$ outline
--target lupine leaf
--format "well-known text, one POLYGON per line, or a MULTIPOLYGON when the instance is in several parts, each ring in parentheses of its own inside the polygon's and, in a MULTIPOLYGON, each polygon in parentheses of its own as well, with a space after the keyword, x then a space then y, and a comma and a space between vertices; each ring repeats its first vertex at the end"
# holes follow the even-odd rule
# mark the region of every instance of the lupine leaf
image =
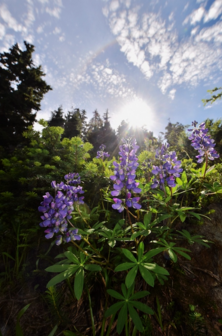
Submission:
POLYGON ((117 327, 117 332, 120 334, 122 331, 124 327, 124 325, 127 319, 127 305, 125 302, 124 304, 120 311, 118 316, 117 327))
POLYGON ((108 317, 111 315, 116 314, 116 313, 124 304, 124 302, 122 301, 114 304, 106 311, 104 316, 107 318, 108 317))
POLYGON ((138 292, 132 295, 130 299, 130 301, 133 300, 139 299, 144 297, 150 294, 150 292, 146 291, 140 291, 142 292, 138 292))
POLYGON ((184 257, 189 260, 191 260, 191 257, 187 254, 178 249, 177 251, 176 249, 176 252, 184 257))
POLYGON ((147 314, 152 314, 150 315, 154 314, 154 311, 148 306, 147 305, 137 301, 130 301, 136 308, 143 312, 147 314))
POLYGON ((75 295, 77 299, 78 300, 79 300, 82 294, 84 282, 84 269, 81 267, 76 274, 74 284, 74 289, 75 295))
POLYGON ((56 273, 57 272, 62 272, 68 269, 71 266, 68 264, 63 264, 61 265, 57 265, 49 266, 49 267, 45 269, 45 271, 50 272, 56 273))
MULTIPOLYGON (((58 275, 57 275, 50 280, 47 284, 46 287, 48 288, 52 286, 54 286, 59 283, 61 282, 72 275, 73 273, 74 275, 74 272, 70 272, 66 271, 62 273, 61 273, 58 275)), ((76 270, 78 269, 77 267, 76 270)))
POLYGON ((149 213, 145 214, 144 219, 144 223, 146 227, 147 229, 149 224, 150 224, 152 216, 152 212, 150 211, 149 213))
POLYGON ((134 324, 138 330, 142 332, 143 330, 143 326, 140 318, 138 314, 131 304, 128 305, 129 313, 129 314, 132 319, 134 324))
POLYGON ((91 264, 86 264, 88 265, 84 265, 84 268, 89 271, 92 271, 97 272, 102 270, 102 269, 99 265, 91 264))
POLYGON ((168 249, 168 253, 171 259, 175 262, 177 261, 177 257, 175 253, 170 249, 168 249))
POLYGON ((109 289, 108 291, 107 289, 108 294, 115 298, 120 300, 124 300, 124 297, 119 293, 114 290, 109 289))
POLYGON ((165 249, 163 248, 156 248, 154 249, 153 249, 146 253, 142 259, 143 260, 148 260, 155 256, 156 255, 160 253, 165 249))
POLYGON ((135 264, 136 263, 131 263, 127 262, 129 263, 123 263, 117 266, 114 270, 115 272, 127 270, 130 268, 132 268, 135 264))
POLYGON ((125 285, 126 283, 127 288, 131 287, 131 286, 133 283, 137 274, 138 269, 138 265, 135 266, 131 269, 127 275, 125 281, 125 285))
POLYGON ((146 269, 146 268, 141 265, 139 265, 139 269, 141 274, 143 278, 149 285, 153 287, 154 285, 154 279, 149 270, 146 269))
POLYGON ((67 258, 72 262, 74 262, 74 263, 79 265, 79 260, 78 259, 72 252, 68 251, 64 253, 67 258))
POLYGON ((137 261, 133 255, 130 251, 126 249, 122 249, 122 251, 126 257, 130 260, 135 263, 136 261, 137 263, 137 261))
POLYGON ((144 243, 142 242, 141 241, 138 247, 138 260, 139 262, 142 258, 144 251, 144 243))

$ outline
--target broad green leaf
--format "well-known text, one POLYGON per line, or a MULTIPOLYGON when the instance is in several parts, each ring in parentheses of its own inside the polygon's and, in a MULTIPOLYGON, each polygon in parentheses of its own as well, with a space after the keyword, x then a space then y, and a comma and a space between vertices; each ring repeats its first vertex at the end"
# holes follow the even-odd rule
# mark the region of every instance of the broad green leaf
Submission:
POLYGON ((131 303, 130 302, 128 306, 129 312, 129 314, 132 319, 134 324, 138 330, 142 332, 143 330, 143 326, 140 318, 138 314, 134 308, 133 307, 131 303))
POLYGON ((153 267, 153 272, 158 273, 156 274, 169 275, 169 272, 164 268, 156 264, 154 268, 153 267))
POLYGON ((79 265, 79 260, 78 259, 72 252, 68 251, 64 253, 67 258, 72 262, 79 265))
POLYGON ((124 300, 124 297, 119 293, 114 290, 109 289, 108 291, 107 289, 107 293, 113 297, 120 300, 124 300))
POLYGON ((144 235, 141 233, 145 231, 137 231, 139 232, 134 232, 131 237, 131 240, 133 240, 139 236, 144 235))
POLYGON ((163 250, 164 252, 164 248, 155 248, 157 249, 153 249, 146 253, 142 259, 143 260, 148 260, 155 256, 156 255, 162 252, 163 250))
POLYGON ((130 251, 126 249, 122 249, 122 251, 127 258, 133 262, 137 262, 137 261, 133 255, 130 251))
POLYGON ((139 265, 139 269, 141 274, 143 278, 147 283, 148 284, 153 287, 154 285, 154 279, 149 270, 148 270, 144 267, 141 265, 139 265))
POLYGON ((54 265, 49 267, 45 269, 45 271, 50 272, 56 273, 57 272, 62 272, 68 269, 70 266, 69 264, 64 264, 60 265, 54 265))
POLYGON ((142 292, 138 292, 134 294, 131 296, 130 301, 139 299, 144 297, 150 294, 150 292, 146 291, 140 291, 142 292))
POLYGON ((206 161, 205 161, 202 167, 201 171, 201 175, 204 176, 204 174, 206 167, 206 161))
POLYGON ((125 285, 126 283, 127 288, 131 287, 131 286, 133 283, 135 279, 138 269, 138 265, 136 266, 135 266, 131 269, 127 275, 125 281, 125 285))
POLYGON ((84 268, 89 271, 97 272, 102 270, 102 269, 99 265, 91 264, 86 264, 88 265, 84 265, 84 268))
POLYGON ((119 265, 114 269, 115 272, 127 270, 130 268, 131 268, 136 264, 134 263, 123 263, 119 265))
POLYGON ((177 257, 175 253, 170 249, 167 250, 169 251, 167 251, 171 259, 175 262, 177 262, 177 257))
POLYGON ((124 304, 123 300, 122 302, 119 302, 114 304, 106 311, 104 316, 107 318, 108 317, 114 314, 116 314, 116 313, 124 304))
POLYGON ((125 298, 128 297, 129 289, 127 292, 126 287, 124 283, 121 284, 121 289, 123 294, 125 298))
POLYGON ((187 182, 187 176, 185 171, 184 170, 181 176, 181 178, 183 182, 183 184, 186 184, 187 182))
POLYGON ((176 249, 176 252, 184 257, 189 260, 191 260, 191 257, 187 254, 178 249, 177 251, 176 249))
POLYGON ((78 300, 79 300, 82 294, 84 282, 84 269, 81 267, 76 274, 74 284, 74 289, 75 295, 77 299, 78 300))
MULTIPOLYGON (((54 286, 59 283, 73 275, 75 273, 66 271, 62 273, 61 273, 58 275, 57 275, 50 280, 47 284, 46 287, 48 288, 52 286, 54 286)), ((76 270, 78 269, 77 267, 76 270)))
POLYGON ((147 305, 137 301, 130 301, 130 303, 131 303, 138 309, 143 312, 147 314, 151 314, 150 315, 154 314, 154 311, 148 306, 147 305))
POLYGON ((178 212, 181 222, 184 222, 186 218, 186 214, 182 212, 178 211, 178 212))
POLYGON ((147 229, 151 221, 152 216, 152 212, 150 211, 149 213, 145 214, 144 219, 144 223, 146 227, 147 229))
POLYGON ((189 213, 191 214, 196 217, 196 218, 200 220, 201 218, 199 214, 192 212, 189 213))
POLYGON ((179 185, 182 185, 183 183, 181 179, 177 177, 176 179, 176 183, 179 185))
POLYGON ((125 323, 127 320, 127 305, 125 302, 124 304, 120 311, 118 315, 117 328, 117 332, 120 334, 122 331, 124 327, 125 323))
POLYGON ((144 243, 142 242, 141 241, 138 247, 138 260, 139 262, 142 258, 144 251, 144 243))

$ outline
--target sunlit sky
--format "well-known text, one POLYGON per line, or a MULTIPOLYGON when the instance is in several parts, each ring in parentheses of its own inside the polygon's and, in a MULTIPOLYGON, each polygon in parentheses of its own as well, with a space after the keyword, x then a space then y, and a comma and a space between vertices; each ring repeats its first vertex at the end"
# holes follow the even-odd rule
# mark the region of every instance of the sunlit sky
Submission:
POLYGON ((89 120, 96 108, 101 115, 109 109, 111 126, 116 128, 124 118, 134 125, 144 125, 156 135, 165 128, 169 120, 174 123, 180 122, 187 126, 195 119, 200 122, 209 117, 215 120, 221 118, 222 100, 204 108, 201 99, 211 97, 206 91, 222 84, 222 0, 106 0, 0 0, 0 52, 6 51, 16 42, 24 49, 23 40, 35 45, 34 61, 36 65, 41 64, 46 75, 45 80, 54 89, 46 94, 42 102, 42 108, 37 118, 49 119, 52 111, 62 105, 65 113, 73 107, 86 110, 89 120))

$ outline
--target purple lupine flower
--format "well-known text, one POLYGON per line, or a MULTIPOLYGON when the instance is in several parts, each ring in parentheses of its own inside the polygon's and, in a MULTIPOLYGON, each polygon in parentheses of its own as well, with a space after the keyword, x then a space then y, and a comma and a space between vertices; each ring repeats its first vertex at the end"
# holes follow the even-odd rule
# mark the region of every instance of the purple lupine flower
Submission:
POLYGON ((43 200, 38 208, 39 211, 43 213, 43 216, 41 216, 42 221, 40 224, 41 227, 48 227, 45 231, 46 235, 44 236, 49 239, 59 232, 66 236, 62 240, 62 235, 58 235, 56 239, 56 245, 60 245, 62 242, 68 242, 72 240, 80 240, 82 236, 77 235, 78 229, 73 230, 69 231, 68 225, 69 219, 72 218, 71 214, 74 209, 73 204, 74 202, 78 202, 80 204, 84 203, 83 196, 79 197, 79 195, 84 193, 81 186, 72 186, 69 184, 76 184, 81 182, 79 174, 71 173, 65 175, 65 177, 67 184, 62 183, 56 184, 56 180, 51 183, 51 185, 55 190, 55 197, 53 198, 48 192, 43 196, 43 200))
POLYGON ((191 144, 199 153, 200 154, 195 157, 199 160, 196 161, 199 163, 203 162, 204 158, 204 157, 210 160, 214 160, 215 158, 219 158, 219 155, 214 148, 215 146, 214 140, 206 133, 208 133, 208 129, 206 127, 205 122, 201 123, 197 129, 196 125, 197 127, 198 122, 195 121, 191 123, 193 127, 194 125, 194 129, 188 129, 188 131, 192 131, 192 133, 190 137, 189 136, 189 140, 191 140, 192 144, 191 144))
POLYGON ((108 157, 111 156, 107 153, 109 152, 104 152, 104 151, 106 147, 103 143, 99 148, 101 150, 97 151, 97 155, 96 158, 100 159, 100 157, 103 161, 104 157, 108 157))
POLYGON ((154 176, 151 187, 153 189, 159 187, 164 190, 166 184, 170 187, 174 187, 176 186, 175 179, 176 177, 180 177, 180 175, 183 170, 181 167, 181 161, 177 160, 176 152, 174 151, 170 152, 166 152, 169 146, 167 143, 166 145, 162 145, 162 147, 161 148, 156 150, 156 156, 154 157, 160 161, 160 165, 158 166, 153 166, 152 174, 154 175, 154 176))
POLYGON ((115 182, 113 186, 114 190, 110 194, 115 197, 124 194, 124 201, 117 198, 112 199, 116 202, 112 205, 112 208, 121 212, 124 210, 124 203, 128 207, 132 207, 136 209, 140 209, 142 207, 138 204, 140 197, 135 197, 131 198, 131 193, 140 193, 142 189, 138 188, 139 183, 135 182, 136 174, 136 170, 139 165, 137 161, 136 153, 139 147, 136 144, 136 140, 128 141, 123 139, 122 142, 123 144, 119 147, 120 149, 119 155, 120 155, 119 164, 115 161, 113 162, 114 168, 114 175, 110 176, 110 179, 115 182))

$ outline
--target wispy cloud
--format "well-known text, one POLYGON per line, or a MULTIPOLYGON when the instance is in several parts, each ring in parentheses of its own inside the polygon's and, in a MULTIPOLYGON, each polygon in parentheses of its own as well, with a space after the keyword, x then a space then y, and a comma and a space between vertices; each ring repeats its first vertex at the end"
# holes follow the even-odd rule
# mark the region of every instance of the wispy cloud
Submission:
MULTIPOLYGON (((222 49, 220 44, 222 43, 222 21, 210 27, 200 29, 200 25, 193 28, 189 36, 180 42, 177 31, 174 26, 175 22, 173 12, 169 16, 167 21, 162 18, 160 13, 155 13, 150 10, 141 12, 138 7, 131 6, 128 10, 122 0, 122 4, 114 11, 109 9, 113 2, 103 8, 103 13, 108 19, 111 30, 120 46, 120 50, 124 53, 128 61, 137 67, 145 76, 149 80, 154 74, 160 76, 157 84, 164 94, 168 91, 168 96, 173 100, 176 92, 174 86, 180 84, 185 84, 191 86, 196 86, 202 80, 213 79, 217 71, 222 69, 222 49), (209 42, 218 42, 217 50, 213 50, 209 42)), ((205 10, 205 4, 202 3, 200 7, 192 11, 186 18, 184 23, 194 25, 198 23, 207 16, 212 18, 218 16, 220 11, 220 7, 217 0, 216 0, 207 13, 205 10)), ((189 3, 187 3, 185 10, 189 3)))
POLYGON ((211 6, 208 12, 205 16, 204 21, 207 22, 211 20, 217 19, 222 13, 222 4, 221 0, 215 0, 213 4, 211 6))

